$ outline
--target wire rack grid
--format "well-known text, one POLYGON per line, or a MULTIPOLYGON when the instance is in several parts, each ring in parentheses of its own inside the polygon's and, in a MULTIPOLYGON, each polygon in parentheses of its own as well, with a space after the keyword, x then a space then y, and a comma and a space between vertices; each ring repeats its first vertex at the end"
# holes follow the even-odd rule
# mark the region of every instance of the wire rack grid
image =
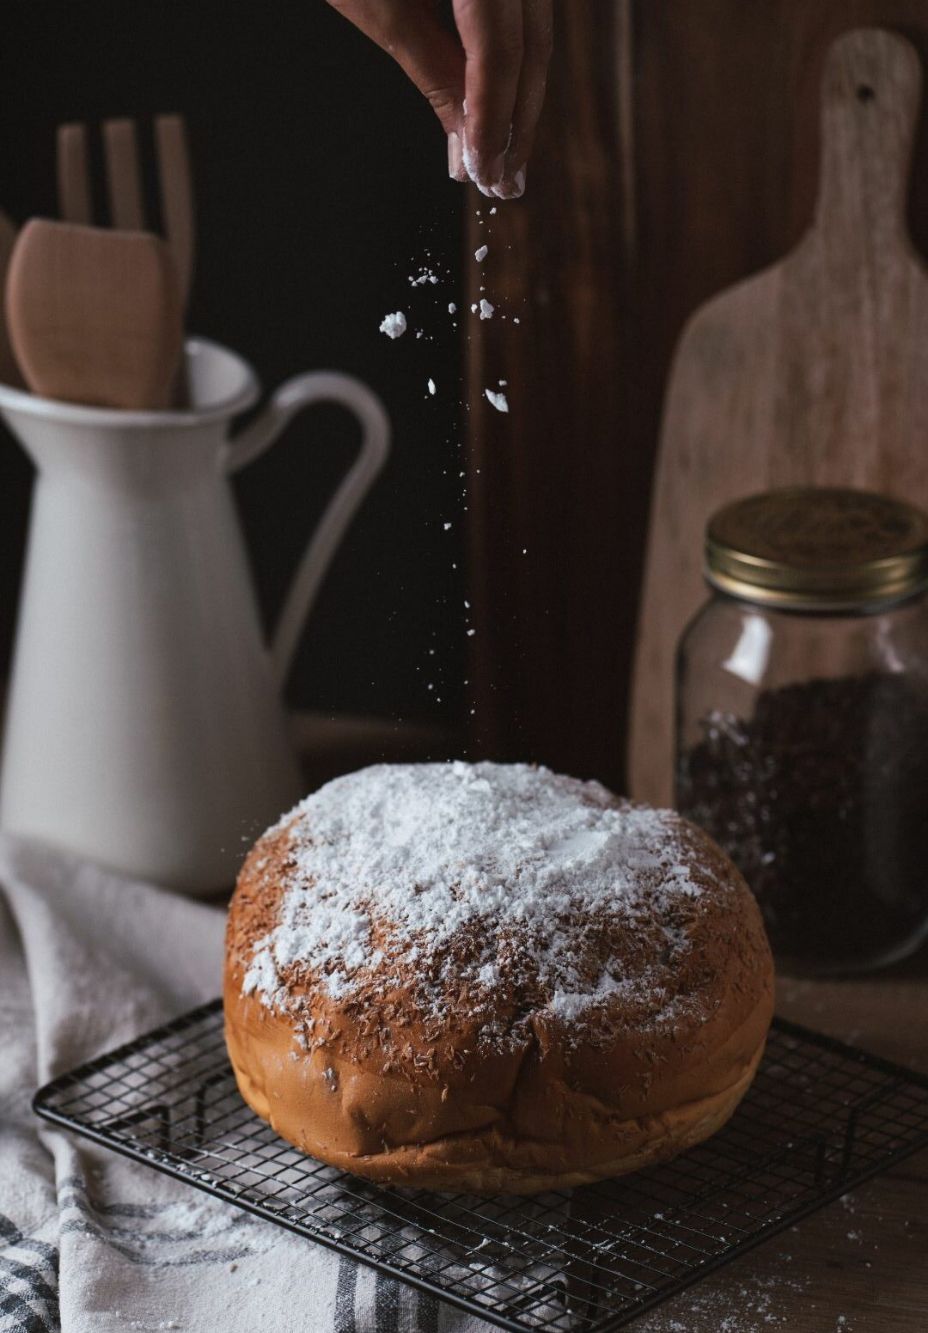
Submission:
POLYGON ((57 1079, 35 1094, 34 1109, 42 1117, 422 1289, 505 1329, 551 1333, 605 1333, 620 1326, 894 1162, 928 1145, 928 1079, 789 1022, 775 1020, 762 1066, 744 1102, 724 1130, 700 1146, 659 1167, 583 1189, 525 1198, 484 1198, 383 1188, 325 1166, 293 1149, 252 1113, 239 1096, 224 1047, 221 1002, 214 1001, 57 1079))

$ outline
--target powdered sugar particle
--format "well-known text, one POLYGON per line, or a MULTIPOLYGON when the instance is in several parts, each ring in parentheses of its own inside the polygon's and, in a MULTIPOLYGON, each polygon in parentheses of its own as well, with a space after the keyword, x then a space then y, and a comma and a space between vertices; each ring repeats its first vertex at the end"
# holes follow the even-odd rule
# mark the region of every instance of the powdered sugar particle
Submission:
POLYGON ((403 335, 407 328, 406 315, 401 311, 396 311, 385 316, 379 326, 379 330, 391 339, 395 339, 403 335))

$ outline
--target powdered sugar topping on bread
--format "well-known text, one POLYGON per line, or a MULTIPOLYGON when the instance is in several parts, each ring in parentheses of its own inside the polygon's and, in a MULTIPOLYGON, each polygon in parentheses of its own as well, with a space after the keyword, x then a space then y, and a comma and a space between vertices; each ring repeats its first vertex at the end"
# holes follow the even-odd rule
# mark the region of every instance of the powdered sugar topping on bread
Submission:
POLYGON ((441 968, 454 968, 456 977, 488 993, 516 975, 528 978, 541 1003, 568 1024, 616 991, 642 985, 645 979, 602 953, 595 930, 578 930, 576 925, 621 917, 650 929, 660 918, 660 948, 665 958, 687 946, 686 936, 673 926, 674 905, 691 907, 703 890, 689 869, 678 816, 621 802, 597 782, 584 782, 529 765, 453 764, 377 765, 335 780, 304 800, 266 837, 288 839, 284 892, 276 925, 255 943, 243 983, 244 993, 258 993, 271 1008, 285 1004, 284 973, 296 965, 307 969, 330 996, 340 999, 377 981, 394 985, 401 976, 431 977, 437 1006, 441 968))

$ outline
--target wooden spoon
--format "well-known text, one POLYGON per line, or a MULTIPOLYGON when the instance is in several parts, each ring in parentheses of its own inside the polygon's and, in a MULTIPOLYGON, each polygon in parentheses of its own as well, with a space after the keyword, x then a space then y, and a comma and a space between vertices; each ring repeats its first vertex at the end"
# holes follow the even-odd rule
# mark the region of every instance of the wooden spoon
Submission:
POLYGON ((126 409, 154 409, 167 407, 182 351, 183 313, 176 270, 167 245, 148 232, 107 230, 34 218, 22 229, 14 248, 7 275, 6 310, 11 345, 30 389, 43 396, 78 403, 126 409))

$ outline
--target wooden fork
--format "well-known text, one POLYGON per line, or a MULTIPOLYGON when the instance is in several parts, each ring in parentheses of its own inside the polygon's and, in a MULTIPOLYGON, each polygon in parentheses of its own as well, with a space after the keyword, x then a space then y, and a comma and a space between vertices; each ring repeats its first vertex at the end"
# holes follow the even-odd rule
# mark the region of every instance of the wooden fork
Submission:
POLYGON ((83 124, 66 124, 59 128, 57 145, 60 222, 33 219, 19 235, 10 262, 6 300, 11 345, 29 388, 43 396, 93 405, 142 410, 184 406, 188 398, 183 370, 183 318, 192 276, 194 240, 192 187, 184 121, 175 115, 156 118, 155 133, 164 239, 146 227, 136 124, 128 119, 104 121, 102 131, 111 227, 94 226, 87 130, 83 124))
MULTIPOLYGON (((194 258, 194 206, 189 152, 184 119, 178 115, 159 115, 154 122, 156 150, 164 234, 176 268, 182 305, 186 308, 192 279, 194 258)), ((108 197, 112 226, 119 230, 133 231, 146 230, 136 123, 130 119, 108 119, 102 127, 108 197)), ((59 213, 64 221, 85 225, 93 224, 87 127, 79 122, 60 125, 57 137, 57 154, 59 213)))

